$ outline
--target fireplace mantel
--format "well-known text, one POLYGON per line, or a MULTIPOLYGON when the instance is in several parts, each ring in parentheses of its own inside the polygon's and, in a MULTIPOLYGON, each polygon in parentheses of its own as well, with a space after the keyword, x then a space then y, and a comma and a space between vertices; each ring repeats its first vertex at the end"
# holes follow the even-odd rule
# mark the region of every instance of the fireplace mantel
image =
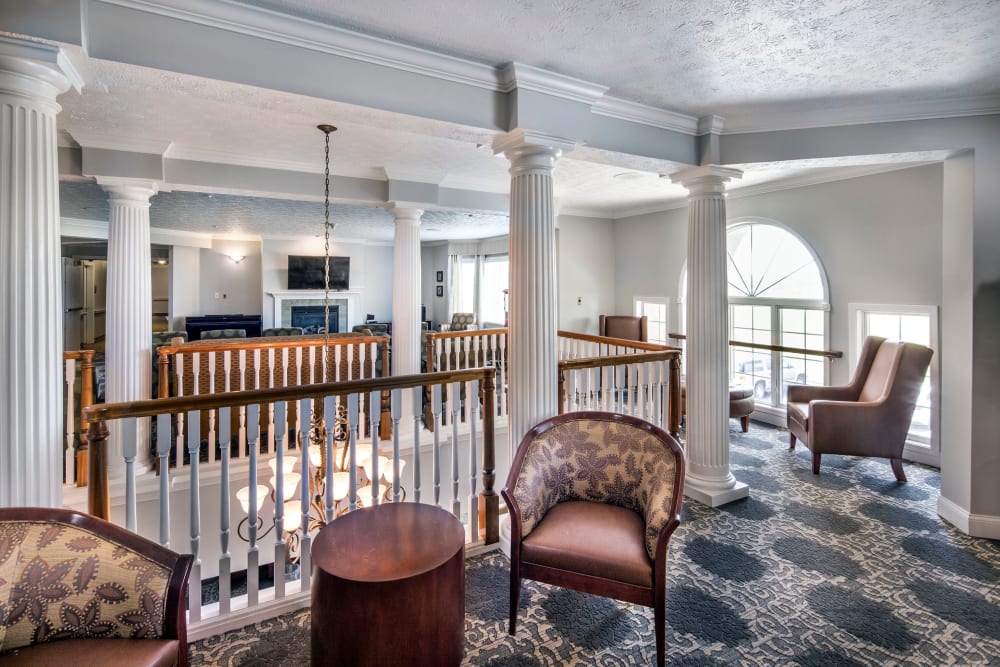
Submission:
MULTIPOLYGON (((315 302, 307 305, 317 305, 322 304, 324 297, 324 290, 278 290, 267 293, 273 298, 273 326, 278 327, 290 326, 290 322, 286 321, 287 317, 283 318, 283 307, 288 301, 305 302, 315 302)), ((342 309, 346 306, 345 326, 341 326, 341 331, 349 331, 352 325, 362 322, 361 307, 362 288, 356 287, 350 290, 340 291, 330 291, 329 295, 331 304, 340 305, 342 309)))

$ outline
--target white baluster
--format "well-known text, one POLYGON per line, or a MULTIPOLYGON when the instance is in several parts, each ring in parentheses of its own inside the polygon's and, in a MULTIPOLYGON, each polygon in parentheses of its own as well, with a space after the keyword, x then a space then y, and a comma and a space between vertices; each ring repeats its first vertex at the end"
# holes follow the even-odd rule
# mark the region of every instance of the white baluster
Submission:
POLYGON ((199 477, 200 423, 200 411, 188 411, 187 416, 188 431, 187 436, 187 446, 189 457, 189 472, 190 478, 189 501, 190 514, 189 519, 191 554, 195 557, 189 581, 189 598, 188 603, 189 621, 201 621, 201 561, 199 556, 200 546, 200 481, 199 477))
MULTIPOLYGON (((220 494, 220 539, 221 553, 219 561, 219 616, 228 614, 231 609, 231 556, 229 550, 230 524, 230 448, 231 436, 230 431, 231 407, 223 407, 218 410, 219 422, 219 451, 221 463, 220 494)), ((225 382, 228 390, 229 379, 228 366, 228 351, 225 355, 226 377, 225 382)), ((210 447, 214 450, 214 442, 210 440, 210 447)))
MULTIPOLYGON (((286 559, 286 547, 284 539, 284 509, 285 493, 284 484, 285 474, 284 470, 285 428, 287 412, 287 402, 282 401, 270 404, 270 412, 273 416, 271 427, 273 435, 275 458, 275 467, 274 474, 276 478, 272 485, 274 490, 274 573, 275 599, 282 599, 285 595, 285 573, 284 566, 286 559)), ((274 355, 269 355, 272 361, 274 355)))
POLYGON ((433 432, 434 436, 432 465, 433 481, 433 494, 434 504, 440 507, 440 432, 443 427, 443 422, 441 418, 442 410, 442 385, 436 383, 432 388, 432 411, 435 427, 433 432))
POLYGON ((381 487, 379 481, 380 474, 379 465, 379 437, 378 428, 380 403, 381 405, 380 392, 374 390, 368 395, 371 439, 371 458, 368 471, 371 483, 371 506, 379 505, 381 499, 381 487))
POLYGON ((458 427, 460 419, 461 405, 461 396, 462 382, 455 382, 451 384, 452 400, 453 404, 451 461, 452 493, 452 512, 456 517, 461 518, 461 510, 459 496, 459 436, 458 427))
MULTIPOLYGON (((175 416, 177 433, 176 438, 176 467, 183 467, 183 456, 185 448, 184 443, 184 434, 185 418, 184 413, 179 412, 175 416)), ((176 396, 181 398, 184 394, 183 371, 184 361, 189 355, 178 353, 175 356, 176 388, 176 396)))
POLYGON ((75 480, 74 470, 75 466, 75 365, 75 359, 65 359, 64 364, 64 379, 66 387, 65 414, 65 441, 66 447, 64 461, 64 471, 63 482, 67 485, 73 484, 75 480))
MULTIPOLYGON (((275 439, 275 404, 268 404, 268 426, 267 437, 268 451, 274 453, 276 448, 275 439)), ((273 347, 266 350, 267 359, 266 366, 268 381, 267 387, 272 388, 275 386, 274 379, 274 369, 275 357, 273 347)), ((278 580, 277 573, 274 578, 278 580)))
POLYGON ((479 539, 479 507, 477 493, 478 459, 477 430, 479 416, 479 381, 473 380, 468 385, 468 394, 470 401, 469 419, 470 425, 470 469, 470 492, 468 501, 469 529, 469 539, 472 543, 479 539))
POLYGON ((496 393, 497 402, 500 406, 500 414, 506 417, 509 413, 508 399, 506 390, 507 384, 507 369, 506 354, 507 346, 506 342, 507 334, 501 334, 500 339, 500 348, 501 362, 498 374, 498 385, 496 393))
MULTIPOLYGON (((301 459, 300 503, 301 513, 299 543, 300 591, 309 590, 311 585, 311 539, 309 531, 309 517, 312 495, 311 482, 313 478, 309 448, 310 443, 308 430, 311 423, 312 399, 304 398, 299 401, 298 413, 300 426, 298 430, 299 438, 299 448, 301 459)), ((332 476, 328 478, 332 486, 332 476)), ((297 364, 297 368, 301 369, 301 365, 297 364)))
POLYGON ((126 520, 126 529, 136 533, 136 496, 134 463, 137 454, 138 438, 138 418, 125 418, 122 431, 123 439, 122 449, 126 470, 125 474, 126 488, 125 498, 126 520))
MULTIPOLYGON (((218 458, 215 444, 216 442, 216 420, 217 412, 214 408, 208 411, 208 458, 210 462, 216 462, 218 458)), ((216 393, 215 388, 216 352, 210 351, 208 354, 208 393, 212 394, 216 393)))
POLYGON ((419 503, 421 499, 421 454, 420 450, 421 446, 421 432, 423 429, 422 419, 423 411, 423 387, 414 387, 412 390, 413 420, 414 445, 413 448, 413 479, 414 501, 419 503))
POLYGON ((400 481, 400 444, 399 440, 400 436, 399 425, 402 415, 402 393, 401 389, 397 388, 390 391, 390 415, 392 423, 393 451, 392 463, 393 469, 392 480, 392 496, 393 502, 401 502, 400 481))
MULTIPOLYGON (((169 464, 170 442, 170 416, 167 412, 157 415, 157 454, 159 462, 159 519, 160 545, 169 548, 170 521, 170 501, 169 464)), ((178 451, 179 456, 183 455, 178 451)))
MULTIPOLYGON (((246 451, 246 406, 241 405, 238 409, 239 422, 238 445, 238 450, 237 457, 243 457, 246 451)), ((238 353, 238 367, 239 371, 238 380, 238 387, 239 391, 245 391, 246 355, 246 349, 241 349, 238 353)))
POLYGON ((325 515, 326 523, 331 523, 335 519, 334 500, 334 464, 336 453, 334 437, 335 433, 336 407, 337 396, 329 395, 324 398, 324 421, 326 426, 325 457, 325 498, 326 508, 325 515))
POLYGON ((357 445, 359 422, 359 394, 353 393, 348 396, 348 420, 349 430, 348 455, 349 461, 348 470, 350 474, 349 481, 349 512, 357 509, 358 496, 357 477, 357 445))
POLYGON ((247 419, 247 439, 249 455, 249 475, 248 538, 249 546, 247 555, 248 599, 248 607, 256 606, 259 601, 259 549, 257 545, 258 525, 260 521, 258 514, 258 467, 260 404, 249 404, 246 409, 247 419))

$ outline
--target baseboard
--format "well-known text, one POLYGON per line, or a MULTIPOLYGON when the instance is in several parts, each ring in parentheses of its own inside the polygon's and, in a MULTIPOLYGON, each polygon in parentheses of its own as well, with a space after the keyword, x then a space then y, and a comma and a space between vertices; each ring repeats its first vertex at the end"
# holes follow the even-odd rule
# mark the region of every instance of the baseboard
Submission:
POLYGON ((952 501, 943 496, 939 496, 937 509, 940 517, 962 532, 971 536, 997 540, 1000 539, 1000 517, 995 516, 971 513, 952 501))

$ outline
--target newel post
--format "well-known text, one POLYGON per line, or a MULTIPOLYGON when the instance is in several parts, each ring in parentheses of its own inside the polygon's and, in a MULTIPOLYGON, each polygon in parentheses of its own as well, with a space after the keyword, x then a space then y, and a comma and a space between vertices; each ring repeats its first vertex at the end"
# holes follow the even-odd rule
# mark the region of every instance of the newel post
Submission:
POLYGON ((87 484, 89 459, 88 422, 85 409, 93 404, 93 360, 94 350, 85 350, 82 354, 80 412, 80 442, 77 450, 76 465, 77 469, 76 480, 76 485, 81 488, 87 484))
POLYGON ((670 359, 669 366, 669 401, 668 424, 669 433, 676 439, 680 439, 680 427, 682 411, 680 383, 681 373, 681 366, 680 353, 678 352, 670 359))
POLYGON ((479 495, 480 537, 486 545, 499 542, 499 497, 495 489, 495 438, 494 425, 496 412, 495 399, 495 369, 491 368, 487 372, 483 382, 483 455, 482 490, 479 495))
POLYGON ((110 494, 108 476, 108 440, 109 430, 106 422, 102 418, 90 423, 88 432, 89 450, 90 455, 88 477, 88 513, 98 518, 110 520, 110 494))

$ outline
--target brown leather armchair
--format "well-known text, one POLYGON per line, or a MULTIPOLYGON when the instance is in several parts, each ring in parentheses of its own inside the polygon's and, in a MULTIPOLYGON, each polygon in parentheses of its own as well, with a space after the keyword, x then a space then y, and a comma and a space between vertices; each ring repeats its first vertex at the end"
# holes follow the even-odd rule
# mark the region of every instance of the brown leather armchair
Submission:
POLYGON ((648 316, 633 316, 599 315, 599 335, 609 337, 648 342, 648 316))
POLYGON ((575 412, 554 417, 535 426, 521 442, 502 493, 511 515, 510 633, 515 634, 521 579, 525 578, 654 608, 657 665, 664 665, 667 554, 669 538, 679 524, 685 464, 683 452, 676 440, 664 431, 632 416, 600 412, 575 412))
POLYGON ((156 666, 187 665, 186 590, 193 556, 176 553, 112 523, 70 510, 46 508, 0 508, 0 661, 0 665, 102 665, 156 666))
POLYGON ((812 470, 818 473, 823 453, 889 458, 896 480, 906 482, 901 456, 913 412, 933 351, 925 346, 871 336, 866 339, 852 381, 846 386, 826 387, 789 385, 786 408, 791 450, 799 439, 812 451, 812 470))

